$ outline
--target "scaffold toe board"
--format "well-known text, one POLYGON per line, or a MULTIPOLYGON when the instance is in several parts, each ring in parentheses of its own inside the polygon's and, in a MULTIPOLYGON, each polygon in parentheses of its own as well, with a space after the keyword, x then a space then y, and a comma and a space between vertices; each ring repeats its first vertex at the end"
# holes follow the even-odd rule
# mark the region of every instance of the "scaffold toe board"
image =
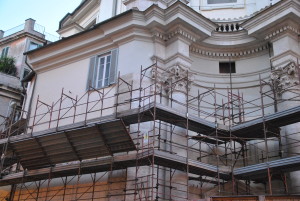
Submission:
POLYGON ((81 127, 63 130, 61 127, 58 132, 52 132, 39 135, 34 134, 30 137, 16 139, 10 142, 11 149, 15 151, 23 167, 27 169, 34 169, 52 166, 59 163, 63 163, 76 160, 80 161, 86 159, 111 155, 119 152, 135 150, 135 147, 127 130, 121 120, 114 120, 112 121, 102 122, 81 127))

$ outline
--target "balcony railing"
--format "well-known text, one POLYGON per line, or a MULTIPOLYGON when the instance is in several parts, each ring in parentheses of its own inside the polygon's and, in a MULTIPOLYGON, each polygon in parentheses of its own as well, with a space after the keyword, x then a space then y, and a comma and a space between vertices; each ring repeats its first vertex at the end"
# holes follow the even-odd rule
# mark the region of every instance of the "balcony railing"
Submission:
MULTIPOLYGON (((47 41, 54 42, 60 39, 60 38, 52 34, 48 33, 45 31, 45 27, 39 24, 35 23, 34 22, 33 29, 32 28, 30 29, 44 35, 44 37, 47 41)), ((8 36, 12 35, 21 31, 25 31, 26 27, 26 23, 25 23, 23 24, 22 24, 6 31, 3 34, 3 38, 8 36)))
POLYGON ((3 37, 6 37, 13 34, 21 31, 24 30, 25 24, 26 23, 22 24, 13 28, 9 29, 10 30, 5 31, 3 37))

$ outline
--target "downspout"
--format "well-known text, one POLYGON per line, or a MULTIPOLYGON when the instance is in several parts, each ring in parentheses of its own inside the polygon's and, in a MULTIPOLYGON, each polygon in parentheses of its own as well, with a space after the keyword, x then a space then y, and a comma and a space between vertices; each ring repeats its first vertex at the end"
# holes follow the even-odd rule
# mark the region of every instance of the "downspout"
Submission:
MULTIPOLYGON (((37 74, 30 65, 27 61, 27 55, 25 55, 25 63, 35 75, 35 81, 33 86, 31 87, 33 87, 30 99, 28 110, 26 121, 26 125, 30 124, 29 123, 30 116, 31 114, 31 110, 33 97, 35 90, 37 79, 37 74)), ((26 103, 27 97, 27 93, 26 95, 26 99, 25 97, 24 103, 26 103)), ((27 133, 27 130, 26 131, 27 133)))

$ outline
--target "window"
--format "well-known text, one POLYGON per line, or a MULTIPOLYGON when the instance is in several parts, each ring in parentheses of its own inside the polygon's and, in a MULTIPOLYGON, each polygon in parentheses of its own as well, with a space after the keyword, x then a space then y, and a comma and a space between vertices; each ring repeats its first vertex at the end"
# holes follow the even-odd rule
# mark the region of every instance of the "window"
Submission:
POLYGON ((4 47, 1 54, 1 58, 9 56, 8 55, 9 47, 5 47, 5 49, 4 47))
POLYGON ((32 50, 36 49, 42 46, 42 45, 32 42, 30 42, 29 49, 29 51, 32 50))
POLYGON ((237 0, 207 0, 207 4, 216 4, 231 3, 237 3, 237 0))
POLYGON ((90 87, 97 89, 101 88, 106 87, 114 83, 115 83, 116 78, 117 60, 118 51, 116 49, 107 53, 97 56, 92 57, 90 61, 89 77, 88 78, 87 88, 89 91, 90 87))
POLYGON ((243 0, 203 0, 200 9, 203 10, 223 9, 226 8, 244 8, 245 4, 245 1, 243 0))
POLYGON ((22 80, 23 79, 30 73, 30 70, 26 68, 24 68, 22 76, 22 80))
POLYGON ((236 73, 235 62, 220 62, 219 65, 219 73, 223 73, 225 74, 232 73, 236 73))

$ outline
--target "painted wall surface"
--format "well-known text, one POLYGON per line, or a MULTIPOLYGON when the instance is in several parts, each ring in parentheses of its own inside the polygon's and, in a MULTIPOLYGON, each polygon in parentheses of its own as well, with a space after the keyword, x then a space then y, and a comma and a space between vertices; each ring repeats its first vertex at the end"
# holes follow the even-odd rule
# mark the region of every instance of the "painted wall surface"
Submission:
MULTIPOLYGON (((38 72, 35 90, 33 95, 33 99, 31 111, 31 118, 35 114, 35 110, 38 97, 40 101, 42 101, 50 105, 55 104, 55 108, 58 109, 59 103, 56 102, 61 98, 62 91, 70 97, 80 99, 78 105, 83 104, 77 108, 77 114, 81 112, 85 114, 86 108, 86 102, 88 98, 90 102, 94 100, 99 100, 99 95, 96 91, 87 93, 87 82, 90 62, 90 58, 96 55, 91 55, 90 57, 62 66, 58 66, 54 69, 42 72, 38 72)), ((118 48, 119 52, 117 63, 118 67, 116 71, 120 71, 122 77, 130 75, 129 77, 134 80, 136 85, 138 85, 141 65, 149 66, 153 63, 150 58, 153 53, 153 44, 146 41, 142 41, 136 40, 122 45, 118 48)), ((100 103, 96 105, 87 117, 89 119, 99 117, 99 113, 97 117, 97 111, 102 108, 110 108, 103 111, 102 115, 108 115, 115 112, 113 107, 116 101, 115 92, 117 88, 116 84, 113 84, 108 87, 99 90, 105 94, 105 101, 102 106, 100 103)), ((69 107, 73 105, 69 100, 64 100, 62 106, 63 107, 69 107)), ((68 120, 60 121, 60 125, 71 124, 72 122, 70 117, 68 120)), ((38 109, 37 115, 47 111, 47 107, 42 107, 38 109)), ((48 113, 42 120, 45 122, 50 120, 50 114, 48 113)), ((45 125, 41 125, 38 127, 36 126, 35 131, 45 129, 45 125)), ((79 116, 76 121, 84 121, 84 116, 80 115, 79 116)), ((69 116, 73 114, 74 110, 72 108, 65 116, 69 116)), ((57 112, 52 115, 57 118, 59 114, 57 112)), ((106 52, 100 52, 97 55, 100 55, 106 52)), ((28 105, 29 98, 26 104, 27 109, 29 104, 28 105)), ((124 98, 128 97, 120 97, 120 99, 124 98)), ((126 80, 129 82, 132 80, 126 80)))
POLYGON ((140 66, 147 67, 151 65, 152 65, 151 57, 153 56, 154 52, 154 48, 153 43, 149 41, 136 40, 128 43, 124 44, 119 47, 119 57, 118 64, 121 75, 125 75, 129 73, 140 73, 140 66))
MULTIPOLYGON (((270 80, 269 79, 270 67, 268 52, 266 54, 256 57, 245 59, 235 61, 236 65, 236 73, 232 73, 231 79, 233 91, 234 94, 243 94, 244 100, 251 101, 255 99, 260 96, 259 89, 259 76, 266 81, 270 80)), ((225 96, 227 96, 228 90, 231 86, 230 81, 230 74, 223 74, 219 73, 219 61, 201 57, 191 53, 192 64, 191 69, 195 73, 193 78, 196 84, 202 86, 211 88, 215 86, 218 90, 219 93, 224 95, 224 98, 220 94, 217 100, 221 105, 222 98, 226 102, 225 96)), ((245 110, 248 110, 248 112, 259 109, 261 104, 259 99, 254 102, 257 106, 251 105, 245 105, 245 110)), ((258 111, 249 115, 248 114, 248 119, 251 119, 261 115, 261 111, 258 111)), ((275 110, 271 107, 266 109, 266 113, 271 113, 275 110)), ((205 104, 202 106, 207 109, 212 110, 212 106, 205 104)), ((270 99, 265 99, 265 104, 270 103, 273 101, 270 99)), ((191 88, 192 93, 197 93, 195 89, 191 88)), ((207 101, 213 101, 212 97, 207 101)), ((271 90, 266 88, 263 90, 271 90)))
POLYGON ((22 72, 24 63, 24 58, 23 53, 24 53, 26 49, 27 39, 23 37, 17 40, 12 41, 14 42, 7 43, 4 45, 0 47, 0 51, 2 52, 2 49, 6 47, 9 47, 8 55, 6 56, 15 58, 16 61, 17 73, 18 78, 22 72))

